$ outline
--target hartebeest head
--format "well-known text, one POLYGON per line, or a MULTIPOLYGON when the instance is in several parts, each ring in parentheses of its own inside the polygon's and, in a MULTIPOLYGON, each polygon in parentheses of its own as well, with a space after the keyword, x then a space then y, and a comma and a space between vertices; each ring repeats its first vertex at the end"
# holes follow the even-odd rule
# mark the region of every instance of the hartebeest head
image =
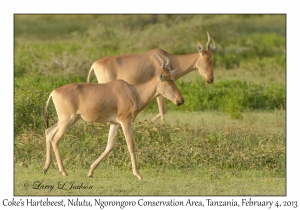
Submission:
POLYGON ((169 71, 170 63, 170 59, 164 56, 162 56, 166 59, 167 63, 165 63, 163 59, 158 55, 156 53, 157 58, 161 61, 161 67, 162 71, 160 75, 157 76, 157 78, 159 82, 157 88, 157 92, 161 95, 173 102, 176 106, 179 106, 183 104, 184 103, 184 99, 182 96, 175 83, 175 81, 170 70, 169 71))
POLYGON ((200 55, 196 63, 196 67, 201 75, 206 79, 207 83, 211 84, 214 80, 213 67, 213 51, 216 50, 216 46, 214 41, 210 36, 208 32, 207 31, 208 40, 206 46, 206 50, 204 50, 202 46, 198 41, 197 49, 200 55), (211 42, 213 43, 213 47, 210 46, 211 42))

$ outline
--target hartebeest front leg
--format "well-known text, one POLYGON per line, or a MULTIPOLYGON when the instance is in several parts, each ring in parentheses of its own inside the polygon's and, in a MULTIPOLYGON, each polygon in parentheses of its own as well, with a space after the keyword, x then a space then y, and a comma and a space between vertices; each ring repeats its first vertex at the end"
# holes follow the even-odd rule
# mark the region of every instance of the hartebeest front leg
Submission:
POLYGON ((161 117, 161 123, 165 124, 163 123, 165 123, 165 119, 164 114, 165 114, 167 109, 166 106, 166 102, 164 97, 162 96, 158 96, 157 98, 157 102, 159 110, 159 114, 158 114, 150 120, 153 122, 157 120, 157 119, 161 117))
POLYGON ((113 149, 118 130, 120 126, 119 124, 112 123, 110 126, 108 141, 107 146, 105 150, 101 155, 90 167, 89 174, 88 172, 88 177, 92 177, 93 173, 93 172, 98 165, 105 156, 113 149))
POLYGON ((128 149, 130 154, 132 165, 133 174, 139 179, 142 179, 142 177, 139 173, 137 169, 135 153, 135 145, 133 135, 132 126, 132 122, 128 121, 125 122, 121 124, 126 141, 128 149))

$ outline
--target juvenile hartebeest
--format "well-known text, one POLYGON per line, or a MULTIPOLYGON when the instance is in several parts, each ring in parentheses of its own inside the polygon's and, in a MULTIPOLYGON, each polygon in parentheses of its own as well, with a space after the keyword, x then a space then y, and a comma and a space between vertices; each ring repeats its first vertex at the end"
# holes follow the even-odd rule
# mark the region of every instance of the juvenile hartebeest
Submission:
POLYGON ((44 115, 47 126, 46 132, 46 163, 44 169, 44 173, 46 173, 52 161, 51 152, 51 143, 58 163, 59 171, 65 176, 67 174, 63 165, 59 150, 59 142, 62 136, 71 125, 77 122, 80 118, 88 122, 111 122, 107 146, 105 150, 97 160, 91 165, 88 176, 91 177, 94 170, 100 162, 113 148, 119 126, 121 125, 126 140, 132 163, 133 174, 140 179, 142 178, 137 169, 135 155, 134 151, 135 147, 133 138, 132 123, 136 117, 153 99, 159 95, 164 96, 178 106, 184 103, 184 100, 176 85, 172 75, 168 68, 168 63, 166 64, 163 59, 157 56, 162 62, 160 74, 156 75, 151 79, 141 84, 136 85, 132 85, 122 80, 117 80, 103 84, 68 84, 52 91, 47 101, 44 111, 44 115), (58 117, 58 122, 53 126, 48 128, 47 108, 52 97, 58 117))
MULTIPOLYGON (((134 54, 104 57, 93 63, 89 71, 87 79, 87 83, 89 83, 90 75, 93 69, 99 83, 106 83, 117 79, 121 79, 131 84, 139 84, 148 80, 160 72, 160 65, 156 59, 155 54, 159 54, 163 55, 171 60, 172 65, 169 70, 174 66, 178 69, 173 74, 174 79, 176 80, 195 69, 198 69, 199 73, 206 79, 207 83, 211 84, 214 80, 213 67, 213 51, 217 48, 214 41, 207 32, 208 39, 205 51, 199 41, 197 47, 198 53, 182 55, 172 55, 161 49, 155 49, 139 54, 134 54), (213 47, 209 47, 211 42, 213 43, 213 47)), ((154 121, 161 117, 163 123, 165 119, 164 115, 166 111, 166 105, 165 98, 160 95, 157 99, 159 110, 159 114, 150 120, 154 121)))

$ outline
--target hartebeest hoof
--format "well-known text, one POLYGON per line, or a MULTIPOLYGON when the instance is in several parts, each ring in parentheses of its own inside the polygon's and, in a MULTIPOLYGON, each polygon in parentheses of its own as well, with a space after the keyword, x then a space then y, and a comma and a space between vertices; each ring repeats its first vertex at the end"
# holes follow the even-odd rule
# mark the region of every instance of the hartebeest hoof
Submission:
POLYGON ((61 172, 64 177, 69 175, 64 171, 61 171, 61 172))
POLYGON ((87 176, 87 177, 92 178, 93 178, 93 174, 89 172, 87 176))
POLYGON ((139 174, 133 174, 140 180, 142 180, 143 179, 141 175, 139 174))

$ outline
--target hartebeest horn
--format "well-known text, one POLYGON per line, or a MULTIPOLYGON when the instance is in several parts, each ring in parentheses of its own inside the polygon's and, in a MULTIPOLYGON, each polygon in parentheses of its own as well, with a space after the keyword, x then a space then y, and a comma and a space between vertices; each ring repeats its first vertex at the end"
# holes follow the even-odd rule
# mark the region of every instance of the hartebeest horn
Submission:
POLYGON ((207 31, 208 40, 206 45, 206 49, 209 50, 209 49, 213 51, 216 50, 216 46, 214 41, 210 36, 208 32, 207 31), (210 47, 210 43, 213 42, 213 46, 214 44, 213 48, 210 47))
MULTIPOLYGON (((169 70, 169 67, 171 62, 170 58, 164 55, 160 54, 160 55, 161 56, 157 55, 156 53, 157 58, 161 61, 162 64, 161 67, 164 71, 169 70), (166 59, 167 63, 163 63, 165 62, 163 60, 160 56, 164 57, 166 59)), ((178 68, 170 70, 172 75, 174 75, 174 74, 177 69, 178 68)))
POLYGON ((165 67, 167 70, 170 65, 170 61, 171 62, 170 58, 166 57, 168 56, 162 55, 161 56, 165 58, 167 62, 165 65, 165 67))

